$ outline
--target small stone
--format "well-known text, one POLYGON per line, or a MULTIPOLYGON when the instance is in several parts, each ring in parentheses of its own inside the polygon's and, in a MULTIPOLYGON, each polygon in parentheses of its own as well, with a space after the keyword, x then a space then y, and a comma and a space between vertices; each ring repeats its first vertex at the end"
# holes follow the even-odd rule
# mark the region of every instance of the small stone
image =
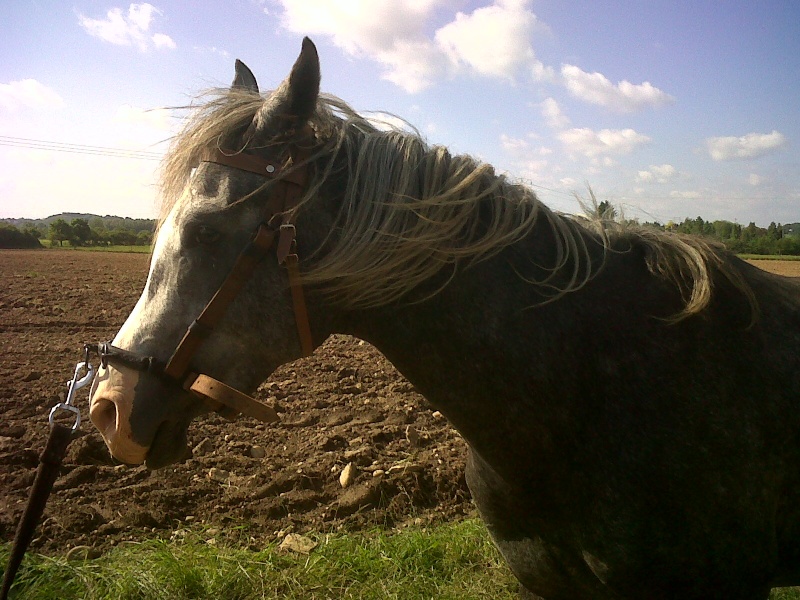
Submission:
POLYGON ((211 468, 208 473, 208 478, 222 483, 226 482, 230 479, 231 475, 228 471, 222 469, 216 468, 211 468))
POLYGON ((357 473, 357 469, 351 461, 344 468, 340 474, 339 481, 342 488, 347 488, 353 481, 357 473))
POLYGON ((417 464, 413 463, 406 463, 404 462, 393 465, 388 469, 388 473, 392 474, 396 472, 408 472, 413 473, 422 471, 423 469, 422 465, 417 464))
POLYGON ((362 446, 355 449, 349 450, 344 451, 343 456, 345 460, 349 461, 355 458, 363 456, 369 453, 369 448, 365 446, 362 446))
POLYGON ((441 419, 443 418, 443 414, 439 411, 437 410, 432 413, 433 418, 437 419, 441 419))
POLYGON ((214 446, 212 441, 210 438, 206 437, 193 448, 193 453, 200 455, 206 454, 214 450, 214 446))
POLYGON ((24 436, 26 430, 24 426, 20 425, 5 425, 0 427, 0 436, 4 437, 13 438, 20 438, 24 436))
POLYGON ((250 448, 250 457, 257 459, 263 459, 266 455, 266 450, 263 446, 255 445, 250 448))
POLYGON ((373 477, 379 477, 385 474, 385 471, 382 469, 377 469, 372 473, 373 477))
POLYGON ((364 484, 352 486, 342 493, 339 499, 336 509, 336 516, 341 517, 352 514, 361 509, 375 505, 380 498, 380 480, 373 477, 373 479, 364 484))
POLYGON ((318 545, 316 542, 305 536, 294 533, 289 533, 279 546, 279 550, 285 551, 289 551, 307 555, 318 545))
POLYGON ((413 447, 417 447, 420 445, 421 439, 420 435, 414 427, 409 425, 406 429, 406 438, 409 443, 413 447))

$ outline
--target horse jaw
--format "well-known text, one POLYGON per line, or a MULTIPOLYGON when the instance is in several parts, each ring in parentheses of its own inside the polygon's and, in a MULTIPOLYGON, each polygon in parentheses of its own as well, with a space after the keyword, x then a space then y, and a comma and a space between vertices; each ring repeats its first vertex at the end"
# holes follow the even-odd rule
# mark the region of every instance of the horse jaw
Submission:
POLYGON ((114 458, 124 463, 137 465, 144 463, 149 449, 134 440, 130 424, 130 419, 133 405, 134 391, 140 376, 139 372, 125 367, 113 367, 109 366, 99 371, 91 391, 90 414, 91 421, 100 432, 109 450, 114 458))

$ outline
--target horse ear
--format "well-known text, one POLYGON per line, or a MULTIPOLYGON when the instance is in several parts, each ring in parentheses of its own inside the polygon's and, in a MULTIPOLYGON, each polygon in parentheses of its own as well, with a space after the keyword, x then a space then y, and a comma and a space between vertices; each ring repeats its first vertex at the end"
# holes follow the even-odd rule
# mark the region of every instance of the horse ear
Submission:
POLYGON ((236 58, 235 65, 235 75, 231 88, 237 88, 257 94, 259 93, 257 81, 251 70, 240 60, 236 58))
POLYGON ((307 121, 315 111, 319 94, 321 77, 319 58, 315 44, 306 36, 303 40, 300 54, 291 71, 288 83, 288 109, 291 116, 296 118, 301 122, 307 121))

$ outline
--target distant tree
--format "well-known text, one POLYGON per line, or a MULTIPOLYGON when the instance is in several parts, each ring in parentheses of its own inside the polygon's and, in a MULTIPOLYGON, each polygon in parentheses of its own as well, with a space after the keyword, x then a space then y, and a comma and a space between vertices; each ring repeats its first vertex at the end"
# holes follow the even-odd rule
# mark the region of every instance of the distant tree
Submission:
POLYGON ((4 222, 0 222, 0 248, 6 249, 17 248, 42 248, 37 235, 25 231, 21 231, 12 224, 4 222))
POLYGON ((63 245, 63 241, 69 240, 72 235, 72 228, 67 222, 60 218, 51 223, 49 228, 48 237, 52 242, 58 242, 60 247, 63 245))
POLYGON ((612 221, 616 219, 617 215, 617 211, 609 201, 605 200, 597 204, 597 217, 606 220, 612 221))
POLYGON ((24 234, 36 240, 40 239, 41 235, 41 230, 32 224, 28 224, 21 230, 24 234))
POLYGON ((136 235, 136 244, 138 245, 147 246, 152 244, 153 233, 151 231, 141 230, 136 235))
POLYGON ((713 235, 719 239, 724 240, 733 239, 734 224, 728 221, 714 221, 712 225, 713 229, 713 235))
POLYGON ((778 249, 777 254, 792 255, 800 255, 800 236, 786 236, 777 241, 778 249))
POLYGON ((107 237, 108 241, 113 245, 135 245, 137 240, 135 232, 129 230, 119 229, 115 229, 108 232, 107 237))
POLYGON ((91 242, 92 238, 92 231, 87 220, 80 218, 76 218, 71 221, 70 226, 71 230, 70 243, 74 246, 84 246, 91 242))
POLYGON ((103 232, 107 229, 103 218, 95 216, 89 219, 89 225, 92 230, 99 232, 103 232))

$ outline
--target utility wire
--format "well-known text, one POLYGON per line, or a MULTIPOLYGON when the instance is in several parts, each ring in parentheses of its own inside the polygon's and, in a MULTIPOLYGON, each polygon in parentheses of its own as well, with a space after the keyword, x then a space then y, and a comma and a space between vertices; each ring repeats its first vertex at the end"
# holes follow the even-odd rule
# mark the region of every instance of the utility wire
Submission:
POLYGON ((0 135, 0 146, 17 147, 50 151, 120 158, 161 161, 162 154, 150 151, 87 145, 41 140, 0 135))

